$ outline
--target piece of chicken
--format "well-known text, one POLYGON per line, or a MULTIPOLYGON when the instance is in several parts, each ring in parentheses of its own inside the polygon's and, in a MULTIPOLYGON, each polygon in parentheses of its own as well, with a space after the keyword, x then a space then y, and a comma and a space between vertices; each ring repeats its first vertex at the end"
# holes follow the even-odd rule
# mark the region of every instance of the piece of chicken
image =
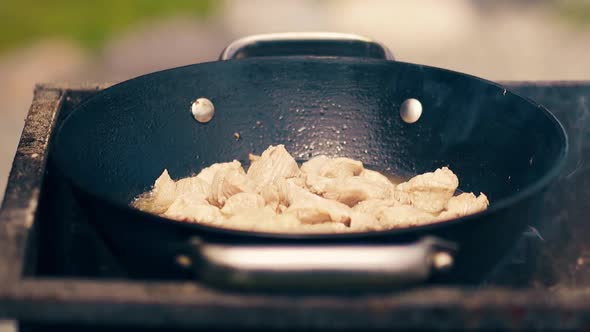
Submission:
POLYGON ((353 207, 353 211, 358 212, 370 214, 375 214, 380 208, 385 207, 391 207, 401 205, 398 201, 393 199, 389 198, 387 199, 370 199, 360 202, 353 207))
MULTIPOLYGON (((350 230, 347 226, 341 223, 333 222, 327 222, 325 223, 311 224, 307 224, 299 225, 299 228, 297 230, 298 233, 341 233, 346 232, 350 230)), ((293 232, 293 230, 290 231, 293 232)))
POLYGON ((233 162, 215 163, 210 166, 203 169, 198 173, 197 178, 205 181, 206 183, 211 184, 216 173, 221 170, 230 168, 230 169, 243 170, 241 163, 236 160, 231 161, 233 162))
POLYGON ((282 232, 290 232, 297 231, 302 225, 300 221, 292 214, 285 214, 279 213, 275 215, 272 221, 273 225, 271 225, 275 227, 282 232))
POLYGON ((384 229, 377 219, 373 214, 369 213, 362 212, 356 211, 352 211, 351 216, 350 231, 360 232, 381 230, 384 229))
POLYGON ((325 186, 322 196, 328 199, 340 202, 352 207, 358 203, 370 199, 385 199, 394 187, 391 185, 387 185, 380 182, 358 176, 352 176, 343 178, 331 179, 332 181, 325 186))
POLYGON ((278 207, 281 202, 280 199, 278 188, 275 184, 269 184, 261 189, 260 194, 260 195, 263 199, 264 200, 266 205, 270 207, 276 212, 278 212, 278 207))
POLYGON ((324 177, 313 173, 305 174, 305 187, 313 193, 320 195, 324 194, 326 192, 326 188, 336 179, 324 177))
POLYGON ((397 187, 392 191, 390 193, 390 199, 395 201, 396 203, 397 201, 397 205, 409 205, 413 204, 411 199, 412 197, 410 193, 401 190, 397 187))
POLYGON ((208 200, 210 203, 219 207, 223 207, 227 199, 238 193, 245 192, 255 192, 255 184, 246 175, 242 168, 231 168, 229 167, 218 170, 213 178, 210 194, 208 200))
POLYGON ((348 158, 344 158, 340 157, 331 159, 324 165, 320 168, 319 175, 330 178, 338 178, 345 177, 361 175, 359 174, 364 170, 362 162, 348 158))
POLYGON ((299 187, 307 190, 306 182, 306 178, 300 173, 298 176, 285 179, 286 182, 288 183, 292 183, 295 185, 299 187))
POLYGON ((247 173, 248 179, 255 183, 257 193, 264 187, 272 183, 279 178, 288 178, 297 177, 300 173, 299 168, 297 163, 287 151, 283 145, 278 145, 276 146, 271 146, 262 153, 260 157, 252 162, 247 173))
POLYGON ((436 220, 445 220, 457 218, 476 213, 486 210, 489 205, 488 199, 486 195, 482 193, 478 196, 476 196, 472 193, 463 193, 459 195, 450 198, 447 204, 446 210, 441 213, 436 220))
POLYGON ((413 206, 405 205, 397 205, 399 206, 385 207, 381 208, 376 211, 375 215, 380 224, 382 224, 382 229, 389 229, 394 228, 416 226, 426 224, 433 222, 436 218, 434 215, 419 209, 413 206))
POLYGON ((256 154, 249 153, 248 156, 249 161, 251 162, 258 161, 256 160, 260 159, 260 156, 258 155, 254 155, 256 154))
POLYGON ((260 208, 265 206, 265 202, 262 196, 255 193, 242 192, 234 195, 228 198, 225 203, 221 211, 224 215, 229 216, 235 215, 241 213, 246 210, 254 208, 260 208))
POLYGON ((386 187, 393 188, 391 189, 395 188, 395 184, 390 181, 386 176, 376 171, 367 169, 363 169, 363 170, 359 175, 360 178, 366 179, 372 181, 370 182, 378 183, 386 187))
POLYGON ((306 174, 315 174, 319 175, 320 173, 320 169, 325 165, 332 159, 324 155, 320 155, 315 157, 314 157, 303 163, 302 162, 301 168, 301 172, 305 173, 306 174))
POLYGON ((143 211, 156 214, 160 214, 166 211, 174 201, 176 198, 176 185, 169 175, 168 171, 165 169, 162 173, 156 180, 152 190, 134 201, 132 205, 136 208, 143 211))
POLYGON ((313 193, 321 195, 325 193, 327 187, 333 184, 333 180, 360 175, 364 169, 362 163, 348 158, 330 158, 323 155, 319 155, 302 164, 301 169, 305 179, 305 186, 313 193))
MULTIPOLYGON (((330 213, 329 209, 322 208, 314 206, 306 206, 299 204, 294 204, 289 207, 285 210, 284 214, 288 214, 292 215, 296 218, 303 224, 318 224, 323 223, 332 222, 332 216, 330 213)), ((335 218, 341 218, 340 216, 335 218)))
POLYGON ((448 201, 454 194, 458 187, 459 183, 457 176, 450 170, 446 166, 433 172, 426 173, 413 177, 408 181, 400 184, 396 187, 396 191, 399 196, 404 197, 403 193, 407 193, 412 206, 427 212, 433 213, 437 213, 441 211, 445 208, 448 201))
POLYGON ((184 194, 176 198, 176 199, 168 209, 164 212, 163 216, 173 219, 192 222, 196 222, 215 225, 219 225, 224 223, 224 218, 218 207, 209 204, 205 198, 199 195, 184 194))
POLYGON ((282 214, 287 210, 287 206, 283 204, 278 204, 277 208, 276 209, 277 213, 282 214))
POLYGON ((347 158, 340 157, 338 158, 330 158, 323 155, 319 155, 303 163, 300 170, 307 175, 312 174, 329 178, 335 178, 353 176, 359 176, 364 169, 362 162, 347 158))
POLYGON ((350 224, 350 217, 351 209, 346 205, 336 201, 329 200, 314 194, 298 186, 291 182, 287 182, 288 206, 284 213, 287 214, 292 214, 298 218, 303 224, 312 224, 326 222, 330 221, 342 223, 346 225, 350 224))
POLYGON ((278 178, 272 183, 266 186, 261 189, 260 194, 265 201, 266 205, 272 207, 276 212, 280 213, 289 205, 288 190, 288 183, 291 183, 296 186, 300 187, 295 180, 297 178, 286 179, 282 178, 278 178))
POLYGON ((176 188, 175 192, 177 197, 182 195, 189 194, 200 195, 206 198, 210 195, 210 184, 194 175, 193 177, 187 177, 176 181, 176 188))
POLYGON ((264 231, 277 228, 275 224, 277 213, 270 207, 266 206, 264 207, 248 208, 239 213, 232 216, 227 220, 227 225, 231 225, 231 228, 236 228, 241 230, 252 231, 260 230, 264 231))

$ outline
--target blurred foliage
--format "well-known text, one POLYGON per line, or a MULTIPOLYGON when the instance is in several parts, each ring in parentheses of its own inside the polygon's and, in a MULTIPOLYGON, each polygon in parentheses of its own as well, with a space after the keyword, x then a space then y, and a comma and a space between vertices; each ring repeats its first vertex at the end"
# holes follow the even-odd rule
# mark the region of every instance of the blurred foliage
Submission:
POLYGON ((562 19, 573 25, 587 27, 590 23, 590 1, 586 0, 560 0, 552 2, 555 11, 560 15, 562 19))
POLYGON ((92 49, 99 48, 104 40, 136 23, 160 17, 177 14, 201 16, 206 16, 212 11, 216 1, 212 0, 0 0, 0 52, 36 39, 51 37, 69 38, 79 42, 82 46, 92 49))

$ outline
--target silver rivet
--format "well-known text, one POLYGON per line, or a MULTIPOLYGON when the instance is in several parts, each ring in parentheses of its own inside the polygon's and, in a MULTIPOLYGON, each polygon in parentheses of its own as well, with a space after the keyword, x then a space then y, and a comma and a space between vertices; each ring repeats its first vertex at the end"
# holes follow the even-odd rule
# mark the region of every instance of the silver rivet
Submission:
POLYGON ((435 253, 433 257, 433 265, 435 269, 443 271, 443 270, 447 270, 451 268, 453 264, 453 258, 449 253, 444 251, 440 251, 440 252, 435 253))
POLYGON ((193 102, 191 107, 191 111, 193 116, 198 122, 205 123, 209 122, 213 117, 215 112, 213 103, 209 99, 205 98, 199 98, 193 102))
POLYGON ((200 237, 194 236, 189 239, 190 244, 195 247, 199 247, 203 245, 204 244, 203 240, 200 237))
POLYGON ((409 98, 402 103, 400 107, 400 115, 403 121, 407 123, 415 123, 420 117, 422 113, 422 106, 419 100, 413 98, 409 98))
POLYGON ((176 256, 176 263, 180 266, 186 268, 190 267, 192 265, 192 261, 188 256, 184 255, 180 255, 176 256))

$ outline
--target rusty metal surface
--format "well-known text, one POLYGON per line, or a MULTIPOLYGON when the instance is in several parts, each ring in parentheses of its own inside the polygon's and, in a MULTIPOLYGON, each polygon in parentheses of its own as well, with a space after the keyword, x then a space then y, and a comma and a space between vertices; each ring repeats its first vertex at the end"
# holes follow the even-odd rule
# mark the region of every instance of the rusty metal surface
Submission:
POLYGON ((108 250, 100 254, 86 255, 87 269, 81 269, 79 262, 64 262, 60 269, 32 269, 30 273, 22 273, 38 253, 40 260, 52 260, 45 244, 50 241, 63 242, 61 248, 53 251, 53 260, 93 242, 100 243, 100 238, 88 235, 90 228, 82 222, 53 220, 57 212, 77 215, 72 206, 58 204, 68 192, 58 184, 44 176, 47 146, 53 126, 78 103, 108 85, 42 85, 37 88, 15 159, 0 218, 0 317, 15 318, 31 322, 54 324, 60 323, 97 325, 140 326, 175 328, 263 328, 366 329, 449 328, 524 329, 538 328, 561 329, 590 329, 590 240, 590 225, 587 221, 590 210, 590 121, 590 82, 507 82, 507 87, 545 105, 561 120, 570 137, 571 153, 563 173, 546 196, 546 217, 541 227, 535 230, 534 264, 513 273, 528 272, 524 283, 515 288, 511 277, 505 283, 484 285, 477 288, 456 288, 425 287, 396 292, 359 295, 297 295, 245 294, 217 291, 195 283, 179 282, 146 282, 126 279, 124 273, 113 269, 91 268, 110 258, 108 250), (73 238, 66 236, 56 241, 51 232, 55 225, 77 235, 73 238), (40 212, 37 208, 38 197, 42 197, 40 212), (58 198, 47 199, 58 193, 58 198), (40 236, 34 235, 38 227, 40 236))
POLYGON ((554 294, 541 291, 526 290, 517 292, 503 288, 493 288, 476 290, 441 288, 415 289, 397 293, 355 296, 286 296, 262 294, 240 294, 214 291, 192 283, 157 283, 115 282, 101 283, 79 280, 40 280, 33 282, 24 281, 19 289, 1 293, 6 305, 1 312, 17 316, 22 319, 42 321, 62 321, 102 325, 114 322, 123 325, 193 327, 294 328, 365 328, 369 329, 388 328, 404 329, 414 327, 443 329, 463 327, 516 329, 537 328, 569 328, 590 327, 589 293, 581 293, 574 289, 554 294))
POLYGON ((63 92, 59 90, 39 88, 35 90, 34 99, 30 108, 13 163, 0 213, 0 274, 0 281, 6 282, 17 279, 22 272, 24 260, 25 250, 33 225, 40 193, 43 173, 44 173, 47 156, 47 149, 58 111, 63 101, 63 92))

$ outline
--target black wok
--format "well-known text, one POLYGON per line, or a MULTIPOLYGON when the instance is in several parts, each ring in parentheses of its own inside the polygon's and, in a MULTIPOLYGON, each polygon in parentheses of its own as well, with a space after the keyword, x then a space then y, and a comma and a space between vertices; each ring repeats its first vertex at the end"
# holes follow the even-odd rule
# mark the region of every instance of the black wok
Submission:
MULTIPOLYGON (((411 269, 423 279, 429 275, 427 266, 433 265, 442 246, 447 253, 456 245, 453 268, 442 278, 448 282, 477 282, 511 249, 523 230, 541 217, 542 192, 557 174, 566 154, 567 140, 563 128, 545 108, 514 94, 497 84, 471 76, 438 68, 393 61, 387 50, 376 43, 347 36, 305 34, 299 41, 288 35, 246 39, 233 44, 222 55, 232 60, 197 64, 145 75, 108 88, 78 107, 62 124, 53 145, 52 161, 77 192, 92 221, 133 276, 162 278, 188 276, 185 267, 194 263, 186 245, 191 237, 198 236, 203 243, 287 245, 305 255, 307 250, 330 249, 311 245, 339 245, 341 250, 350 245, 388 245, 406 258, 408 248, 423 248, 413 267, 402 266, 391 272, 382 266, 355 270, 355 275, 361 279, 374 272, 385 279, 411 269), (150 188, 155 178, 167 167, 173 178, 188 176, 213 163, 246 157, 249 152, 259 153, 270 144, 283 144, 296 158, 304 160, 319 154, 338 155, 358 159, 375 168, 408 175, 430 171, 447 165, 459 176, 461 190, 487 193, 492 205, 483 213, 427 226, 367 233, 302 235, 274 234, 227 230, 171 220, 144 213, 128 207, 133 198, 150 188), (190 111, 191 102, 200 97, 210 98, 217 111, 212 121, 206 124, 195 122, 190 111), (405 123, 399 116, 400 104, 410 97, 422 102, 424 111, 420 119, 414 124, 405 123), (435 242, 414 242, 429 236, 437 237, 435 242)), ((218 261, 206 255, 200 246, 192 247, 220 273, 232 270, 232 262, 218 261)), ((346 264, 376 256, 358 254, 346 264)), ((336 268, 322 273, 352 272, 350 268, 336 268)), ((285 275, 305 276, 305 268, 293 275, 287 266, 285 275)), ((358 252, 370 247, 358 246, 358 252)), ((255 262, 268 258, 254 257, 255 262)))

